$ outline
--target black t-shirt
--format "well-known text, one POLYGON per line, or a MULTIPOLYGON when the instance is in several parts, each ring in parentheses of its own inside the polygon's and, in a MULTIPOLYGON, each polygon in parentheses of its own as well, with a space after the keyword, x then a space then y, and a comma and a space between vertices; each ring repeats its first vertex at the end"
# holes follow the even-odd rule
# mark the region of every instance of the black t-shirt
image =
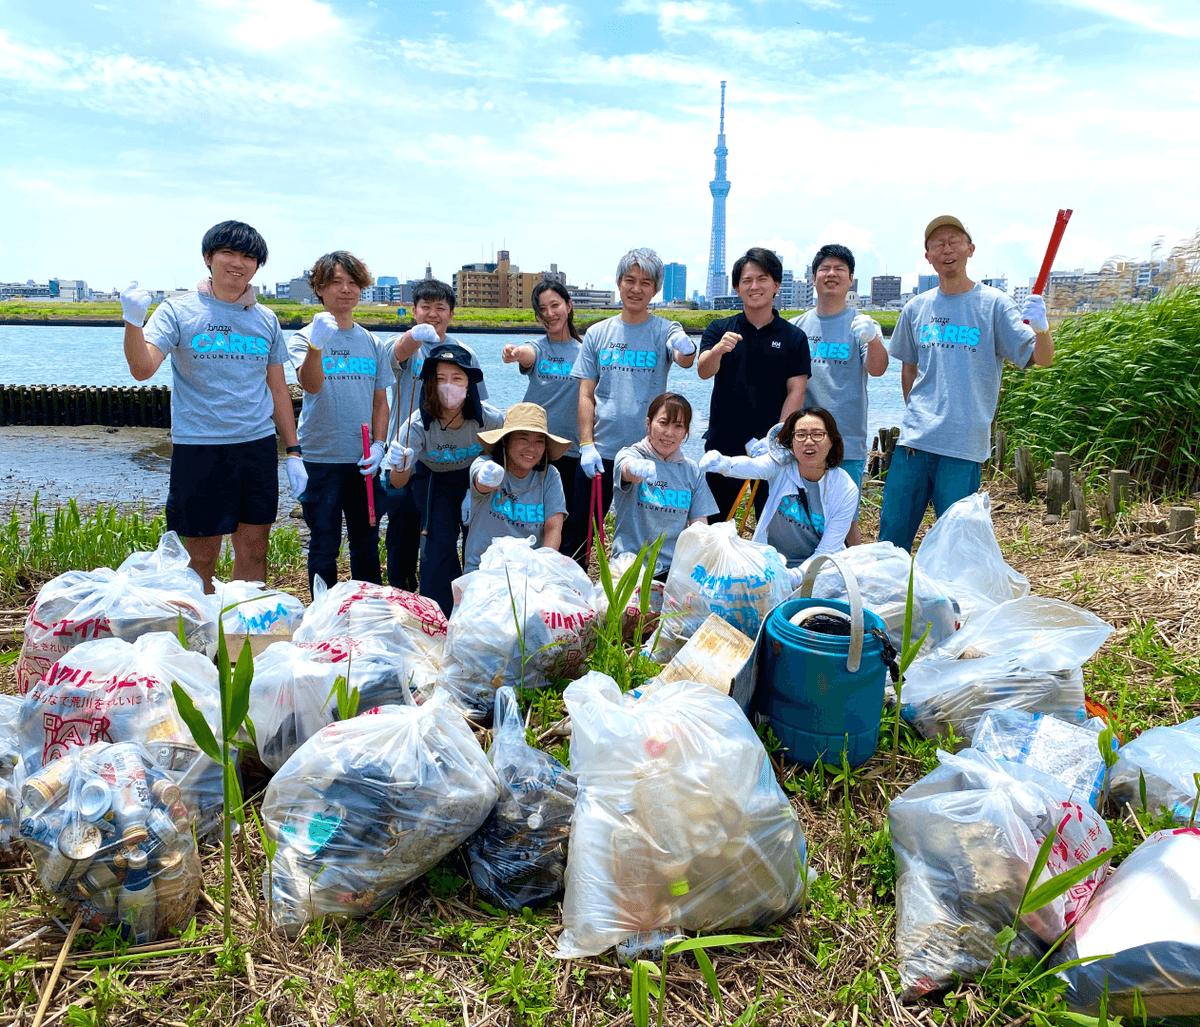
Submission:
POLYGON ((701 353, 714 348, 726 331, 731 331, 743 337, 736 347, 722 357, 711 394, 709 426, 705 436, 709 448, 730 455, 744 455, 745 443, 752 438, 762 438, 778 421, 790 378, 810 375, 810 353, 806 333, 774 313, 773 320, 761 329, 754 327, 740 311, 733 317, 713 321, 706 327, 699 349, 701 353))

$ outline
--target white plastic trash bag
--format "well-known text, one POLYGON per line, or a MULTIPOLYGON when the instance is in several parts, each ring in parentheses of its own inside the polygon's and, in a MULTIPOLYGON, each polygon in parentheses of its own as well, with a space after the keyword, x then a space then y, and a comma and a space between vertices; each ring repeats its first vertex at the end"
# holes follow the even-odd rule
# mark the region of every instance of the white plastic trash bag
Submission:
POLYGON ((1107 993, 1109 1015, 1163 1017, 1200 1015, 1200 828, 1157 831, 1145 840, 1098 889, 1062 950, 1062 961, 1083 958, 1090 961, 1059 972, 1069 985, 1065 998, 1070 1008, 1096 1017, 1102 997, 1107 993))
POLYGON ((1178 823, 1188 823, 1197 795, 1197 788, 1194 775, 1200 772, 1200 716, 1177 725, 1151 728, 1122 746, 1119 751, 1119 759, 1111 774, 1110 787, 1112 798, 1121 806, 1127 803, 1134 809, 1141 809, 1141 778, 1145 780, 1147 807, 1155 815, 1164 808, 1172 813, 1178 823))
MULTIPOLYGON (((918 642, 929 624, 929 635, 922 648, 932 648, 954 633, 960 626, 960 614, 957 602, 948 592, 947 584, 932 579, 914 565, 908 553, 889 542, 877 542, 847 548, 838 554, 838 559, 853 570, 856 577, 864 608, 876 613, 887 625, 889 636, 898 652, 902 651, 910 569, 913 574, 913 605, 910 642, 918 642)), ((811 597, 834 599, 848 602, 844 580, 835 565, 827 563, 818 571, 811 597)))
MULTIPOLYGON (((1100 751, 1100 735, 1107 725, 1102 718, 1091 718, 1079 726, 1056 717, 1014 709, 990 709, 983 714, 970 737, 971 747, 1000 760, 1026 764, 1053 777, 1066 787, 1074 801, 1085 801, 1098 810, 1102 803, 1106 766, 1100 751)), ((1114 751, 1118 744, 1114 735, 1109 744, 1114 751)))
POLYGON ((184 803, 198 814, 197 832, 202 836, 214 830, 223 802, 222 769, 199 750, 178 712, 171 686, 178 682, 218 738, 221 732, 220 698, 217 668, 208 657, 182 648, 174 633, 157 632, 143 635, 132 643, 116 638, 97 639, 76 646, 49 669, 24 698, 18 723, 27 775, 79 748, 102 742, 137 742, 143 744, 158 767, 180 787, 184 803))
POLYGON ((564 697, 572 720, 571 765, 579 787, 571 830, 561 932, 556 956, 567 958, 596 955, 633 934, 667 928, 698 931, 766 926, 800 903, 806 887, 806 852, 803 832, 755 732, 734 700, 703 684, 684 680, 667 684, 628 706, 612 678, 593 672, 567 687, 564 697))
MULTIPOLYGON (((938 751, 942 764, 891 802, 888 818, 897 864, 896 903, 896 946, 903 997, 907 1001, 950 985, 956 976, 969 980, 987 967, 997 954, 995 936, 1014 921, 1041 845, 1052 831, 1059 834, 1039 884, 1111 848, 1112 838, 1104 819, 1086 803, 1073 802, 1059 782, 1026 765, 998 761, 969 748, 956 755, 938 751)), ((1107 871, 1106 862, 1078 885, 1024 918, 1011 950, 1012 956, 1040 955, 1075 921, 1107 871)))
POLYGON ((381 642, 370 638, 360 641, 346 638, 317 643, 276 642, 255 658, 248 713, 254 727, 260 760, 272 771, 277 771, 299 746, 321 728, 345 716, 338 708, 335 692, 338 677, 345 677, 347 693, 358 687, 360 712, 382 705, 411 705, 415 703, 402 664, 381 642))
POLYGON ((497 688, 505 685, 537 689, 558 678, 576 678, 582 673, 597 641, 597 620, 591 600, 592 583, 574 561, 553 549, 534 548, 531 539, 497 538, 482 557, 479 569, 454 580, 455 605, 450 619, 439 686, 449 690, 472 716, 489 717, 497 688))
POLYGON ((351 916, 368 915, 472 835, 481 826, 497 799, 498 783, 494 770, 463 717, 446 694, 438 694, 422 706, 384 706, 368 714, 326 726, 293 754, 267 786, 261 816, 278 849, 262 880, 274 925, 294 937, 307 921, 329 913, 351 916))
POLYGON ((204 594, 202 578, 189 567, 189 555, 175 532, 164 533, 156 551, 132 553, 116 570, 101 568, 91 571, 69 571, 44 584, 26 618, 22 646, 17 665, 18 691, 23 695, 40 680, 52 664, 83 641, 115 637, 131 642, 146 633, 164 631, 177 633, 181 616, 188 649, 214 657, 218 642, 216 598, 204 594))
POLYGON ((412 678, 414 686, 422 696, 430 695, 438 676, 448 623, 439 606, 428 598, 395 588, 352 580, 340 583, 326 590, 318 577, 314 585, 314 599, 293 635, 294 643, 320 642, 342 637, 350 637, 360 640, 375 639, 384 645, 401 660, 404 673, 412 678))
POLYGON ((994 533, 988 492, 977 492, 954 503, 934 524, 923 538, 915 558, 917 567, 929 577, 944 584, 955 596, 967 620, 992 606, 1029 594, 1029 580, 1005 563, 994 533))
POLYGON ((274 589, 265 589, 262 582, 235 580, 226 583, 214 578, 213 583, 225 634, 290 635, 299 627, 305 612, 304 603, 294 595, 274 589))
POLYGON ((1016 654, 1002 653, 978 659, 938 660, 925 658, 915 660, 904 675, 900 715, 927 738, 940 737, 951 727, 959 737, 972 738, 981 717, 990 709, 1013 709, 1051 715, 1070 723, 1082 723, 1086 718, 1083 678, 1079 667, 1056 670, 1037 670, 1028 668, 1016 654))
POLYGON ((21 793, 24 781, 24 764, 21 758, 21 745, 18 727, 22 702, 19 697, 0 694, 0 851, 6 851, 17 836, 20 820, 21 793))
POLYGON ((773 547, 740 538, 733 523, 728 521, 713 525, 691 524, 679 535, 664 591, 664 612, 662 629, 654 655, 656 660, 667 663, 684 641, 691 637, 709 615, 715 613, 749 637, 754 638, 768 612, 787 598, 791 590, 785 561, 773 547))

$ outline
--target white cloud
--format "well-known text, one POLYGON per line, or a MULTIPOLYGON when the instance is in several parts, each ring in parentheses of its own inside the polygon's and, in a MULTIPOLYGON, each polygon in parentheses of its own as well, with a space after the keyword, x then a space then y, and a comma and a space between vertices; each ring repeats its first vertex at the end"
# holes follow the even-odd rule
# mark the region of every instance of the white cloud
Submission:
POLYGON ((1071 6, 1087 10, 1151 31, 1178 37, 1200 38, 1200 17, 1194 0, 1170 0, 1164 3, 1155 3, 1148 0, 1058 0, 1071 6))
POLYGON ((564 5, 552 7, 547 5, 517 0, 507 3, 488 0, 490 6, 499 16, 525 28, 531 29, 541 36, 546 37, 569 24, 564 5))
POLYGON ((313 0, 198 0, 202 6, 221 12, 218 22, 222 41, 249 51, 266 52, 286 52, 300 44, 329 39, 342 35, 344 26, 329 4, 313 0))

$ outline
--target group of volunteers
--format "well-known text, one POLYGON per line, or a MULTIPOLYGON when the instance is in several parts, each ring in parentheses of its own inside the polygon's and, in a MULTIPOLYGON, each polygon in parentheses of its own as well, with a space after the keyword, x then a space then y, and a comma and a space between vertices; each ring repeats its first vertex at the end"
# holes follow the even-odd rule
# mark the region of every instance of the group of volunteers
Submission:
MULTIPOLYGON (((545 335, 530 344, 504 346, 500 357, 527 378, 526 397, 503 412, 490 404, 478 355, 447 332, 454 316, 455 292, 447 283, 427 278, 413 287, 413 327, 383 342, 353 321, 353 311, 372 276, 360 258, 339 249, 317 259, 308 280, 324 309, 286 343, 275 314, 258 302, 250 282, 267 260, 267 244, 249 224, 227 220, 206 232, 200 248, 209 273, 194 292, 162 302, 147 323, 151 295, 132 281, 122 294, 125 354, 133 377, 144 381, 172 357, 172 457, 166 523, 184 538, 194 569, 210 583, 224 535, 232 536, 235 578, 265 580, 268 537, 278 508, 277 430, 285 448, 287 477, 310 531, 308 576, 335 584, 344 520, 352 578, 380 583, 379 530, 368 509, 385 516, 388 583, 429 597, 451 613, 453 579, 476 568, 495 537, 531 537, 586 564, 593 526, 613 510, 612 554, 632 553, 662 535, 655 574, 666 576, 679 534, 688 524, 731 517, 745 482, 754 482, 755 538, 776 548, 790 566, 858 543, 861 482, 867 454, 867 377, 884 375, 890 358, 878 323, 848 305, 856 261, 845 245, 823 245, 811 261, 816 306, 787 322, 774 307, 784 269, 774 252, 754 246, 733 264, 731 280, 743 310, 707 325, 698 347, 681 325, 653 314, 649 305, 662 286, 663 264, 652 249, 632 248, 616 265, 621 312, 578 332, 569 291, 554 280, 533 289, 532 306, 545 335), (688 399, 666 388, 672 364, 689 368, 713 382, 704 456, 697 463, 682 454, 694 414, 688 399), (304 394, 298 428, 282 367, 290 359, 304 394)), ((883 493, 879 538, 909 550, 931 499, 937 515, 978 488, 1005 359, 1021 367, 1051 364, 1055 350, 1041 296, 1031 294, 1021 310, 1003 293, 967 277, 972 237, 959 218, 941 215, 925 228, 925 254, 940 282, 905 305, 891 337, 890 356, 900 360, 905 414, 883 493)))

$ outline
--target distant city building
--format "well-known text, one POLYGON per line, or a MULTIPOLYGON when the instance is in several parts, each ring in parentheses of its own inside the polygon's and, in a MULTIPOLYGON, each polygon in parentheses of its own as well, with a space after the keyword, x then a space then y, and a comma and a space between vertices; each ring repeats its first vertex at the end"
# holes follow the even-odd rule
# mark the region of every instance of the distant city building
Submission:
POLYGON ((522 308, 530 305, 533 288, 543 280, 543 273, 522 273, 518 267, 511 264, 509 250, 499 250, 496 263, 480 263, 464 265, 452 278, 458 306, 505 308, 522 308))
POLYGON ((712 309, 717 310, 743 310, 743 301, 741 297, 735 294, 715 297, 712 302, 712 309))
POLYGON ((687 269, 685 265, 675 262, 665 264, 664 270, 663 289, 663 302, 668 303, 685 300, 687 295, 686 290, 686 283, 687 269))
POLYGON ((378 276, 375 283, 378 286, 394 287, 400 284, 398 277, 392 276, 378 276))
POLYGON ((1031 285, 1023 286, 1018 285, 1013 287, 1013 298, 1018 306, 1023 306, 1031 291, 1032 283, 1031 285))
POLYGON ((557 263, 551 263, 549 270, 542 273, 542 280, 548 282, 556 282, 566 288, 567 282, 567 277, 565 272, 559 271, 557 263))
POLYGON ((309 283, 310 270, 305 270, 300 277, 291 279, 287 282, 277 282, 275 288, 275 297, 301 303, 308 304, 319 302, 309 283))
POLYGON ((0 300, 13 299, 52 299, 49 284, 38 284, 30 280, 24 283, 0 283, 0 300))
POLYGON ((1006 276, 981 278, 982 285, 990 286, 1004 293, 1008 293, 1008 281, 1006 276))
POLYGON ((861 308, 861 299, 856 289, 852 289, 847 295, 847 305, 852 308, 857 309, 861 308))
POLYGON ((615 294, 612 290, 601 290, 568 285, 566 287, 571 299, 573 306, 580 308, 612 308, 616 305, 615 294))
POLYGON ((725 271, 726 247, 726 200, 732 184, 726 178, 726 159, 728 152, 724 133, 725 81, 722 80, 719 130, 716 149, 714 149, 715 161, 714 179, 710 181, 709 186, 713 201, 707 291, 708 299, 729 294, 729 279, 725 271))
POLYGON ((782 277, 779 290, 776 296, 774 307, 779 310, 793 309, 795 305, 794 301, 795 291, 795 282, 793 272, 785 269, 782 273, 782 277))
POLYGON ((919 274, 918 279, 917 292, 922 293, 938 287, 939 283, 939 278, 937 274, 919 274))
POLYGON ((875 309, 881 309, 889 304, 900 304, 901 280, 900 276, 882 275, 871 278, 871 306, 875 309))
POLYGON ((389 304, 393 303, 393 292, 396 286, 376 284, 362 289, 360 295, 360 301, 364 303, 389 304))
POLYGON ((60 299, 76 302, 84 302, 90 298, 90 292, 86 281, 82 280, 56 279, 50 279, 48 284, 49 294, 60 299))

